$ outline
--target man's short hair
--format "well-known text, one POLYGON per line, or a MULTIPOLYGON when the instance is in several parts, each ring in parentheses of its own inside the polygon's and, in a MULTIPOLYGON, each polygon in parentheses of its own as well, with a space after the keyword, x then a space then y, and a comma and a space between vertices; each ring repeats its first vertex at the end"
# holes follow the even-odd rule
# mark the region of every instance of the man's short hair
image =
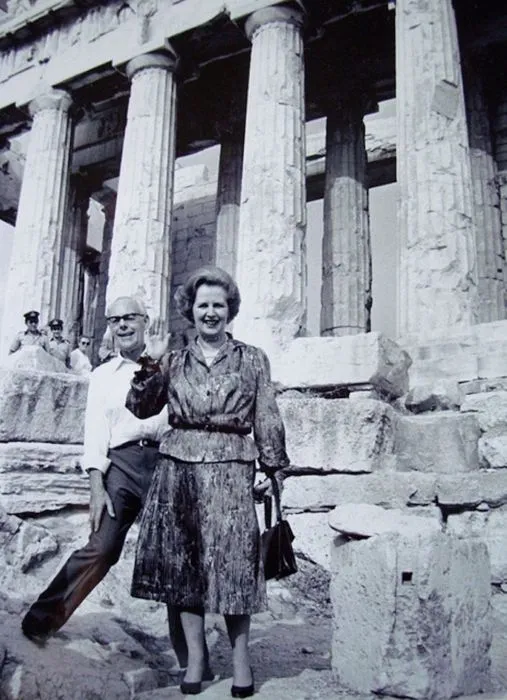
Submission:
POLYGON ((111 315, 110 310, 113 306, 119 302, 127 301, 133 303, 137 308, 139 313, 148 316, 146 307, 144 303, 140 298, 132 296, 120 296, 113 300, 108 306, 106 312, 106 317, 111 315))

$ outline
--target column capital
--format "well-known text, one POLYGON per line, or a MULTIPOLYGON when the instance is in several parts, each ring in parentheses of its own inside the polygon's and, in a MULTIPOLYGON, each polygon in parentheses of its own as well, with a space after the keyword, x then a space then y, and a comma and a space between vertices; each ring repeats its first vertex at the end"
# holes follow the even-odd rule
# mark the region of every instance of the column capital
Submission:
POLYGON ((65 112, 69 111, 73 103, 72 99, 69 93, 60 89, 51 89, 46 92, 35 97, 29 104, 29 111, 32 117, 39 112, 45 110, 55 110, 65 112))
POLYGON ((161 68, 170 71, 175 72, 178 65, 178 60, 176 56, 169 53, 161 52, 152 52, 143 54, 132 59, 126 64, 126 71, 127 77, 131 80, 136 73, 142 70, 152 68, 161 68))
POLYGON ((285 23, 294 25, 299 28, 303 27, 305 20, 305 16, 302 10, 296 8, 284 6, 271 6, 257 11, 250 15, 246 21, 245 26, 245 32, 249 40, 252 40, 255 33, 263 26, 272 23, 285 23))

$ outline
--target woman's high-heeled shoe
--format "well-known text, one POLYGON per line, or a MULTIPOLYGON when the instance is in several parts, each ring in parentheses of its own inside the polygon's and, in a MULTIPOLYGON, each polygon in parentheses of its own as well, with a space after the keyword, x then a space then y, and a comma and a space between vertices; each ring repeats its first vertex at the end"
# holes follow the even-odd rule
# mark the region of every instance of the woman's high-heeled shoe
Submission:
POLYGON ((202 687, 202 682, 200 681, 194 682, 190 682, 182 681, 180 685, 180 689, 183 695, 196 695, 201 693, 202 687))
POLYGON ((231 696, 234 698, 247 698, 254 695, 254 681, 253 670, 250 668, 252 676, 252 683, 248 686, 237 686, 233 684, 231 688, 231 696))

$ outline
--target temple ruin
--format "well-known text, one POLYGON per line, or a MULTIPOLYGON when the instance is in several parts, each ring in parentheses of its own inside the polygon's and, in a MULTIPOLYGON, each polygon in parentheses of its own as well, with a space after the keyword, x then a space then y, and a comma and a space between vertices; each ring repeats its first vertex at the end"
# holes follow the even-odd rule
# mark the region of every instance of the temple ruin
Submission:
MULTIPOLYGON (((286 425, 292 466, 283 496, 301 555, 331 573, 336 615, 340 614, 339 585, 348 586, 362 561, 395 583, 389 602, 450 596, 441 604, 451 631, 444 642, 432 625, 437 617, 420 603, 416 617, 441 655, 454 654, 453 679, 421 647, 407 660, 402 647, 417 633, 399 608, 400 629, 391 634, 387 618, 372 621, 386 638, 375 659, 362 655, 364 688, 353 684, 342 659, 340 629, 335 628, 332 664, 336 682, 351 690, 427 700, 507 688, 507 325, 506 302, 507 180, 507 7, 475 0, 64 0, 8 0, 0 24, 0 218, 16 226, 4 296, 0 351, 3 357, 26 309, 38 309, 43 321, 60 316, 72 338, 83 332, 93 337, 96 350, 105 330, 104 312, 108 301, 120 295, 141 295, 151 316, 165 320, 176 344, 184 342, 189 327, 175 315, 171 294, 189 271, 204 263, 217 263, 237 279, 243 302, 232 331, 236 337, 264 348, 270 356, 286 425), (392 183, 398 188, 392 275, 396 278, 396 332, 388 337, 371 326, 373 258, 369 201, 374 188, 392 183), (308 269, 316 263, 307 253, 307 204, 322 201, 319 333, 308 331, 308 269), (346 504, 386 510, 396 521, 383 528, 359 528, 346 504), (219 146, 216 180, 202 168, 183 168, 185 157, 219 146), (380 127, 364 119, 395 99, 395 115, 380 127), (89 207, 99 211, 100 236, 91 237, 89 207), (452 576, 477 578, 466 591, 452 576), (413 663, 414 682, 405 678, 413 663), (463 637, 464 626, 478 631, 463 637)), ((75 468, 82 438, 80 420, 87 382, 63 374, 0 366, 0 510, 28 525, 45 514, 62 515, 87 503, 86 483, 75 468)), ((43 555, 50 558, 58 548, 51 540, 43 555)), ((383 520, 378 510, 366 510, 367 518, 383 520)))

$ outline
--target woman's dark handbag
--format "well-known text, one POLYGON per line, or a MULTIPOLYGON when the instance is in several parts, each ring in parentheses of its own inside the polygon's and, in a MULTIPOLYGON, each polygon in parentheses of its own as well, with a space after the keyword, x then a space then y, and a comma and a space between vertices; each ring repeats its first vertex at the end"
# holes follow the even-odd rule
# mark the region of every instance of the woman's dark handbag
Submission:
POLYGON ((282 518, 279 487, 276 478, 271 476, 273 499, 270 495, 264 497, 265 530, 261 536, 261 548, 264 566, 265 579, 281 579, 297 572, 296 561, 292 546, 294 536, 289 523, 282 518), (276 513, 276 523, 271 526, 272 512, 272 500, 274 500, 276 513))

